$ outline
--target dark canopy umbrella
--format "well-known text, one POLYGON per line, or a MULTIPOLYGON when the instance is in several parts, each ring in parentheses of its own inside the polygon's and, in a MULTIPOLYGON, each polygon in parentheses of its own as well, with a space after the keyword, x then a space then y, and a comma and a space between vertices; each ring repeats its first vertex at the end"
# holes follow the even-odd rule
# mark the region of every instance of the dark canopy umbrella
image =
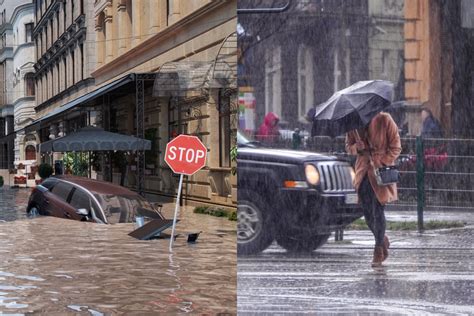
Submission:
POLYGON ((126 151, 147 150, 151 150, 151 142, 148 140, 138 138, 131 136, 115 133, 105 131, 100 128, 89 126, 78 131, 57 139, 45 142, 39 145, 39 152, 76 152, 99 151, 126 151))
POLYGON ((319 135, 336 136, 340 135, 352 130, 366 126, 374 116, 388 107, 391 103, 393 95, 393 85, 390 81, 376 80, 369 81, 360 81, 344 89, 337 92, 327 101, 317 106, 314 118, 312 132, 313 136, 319 135))

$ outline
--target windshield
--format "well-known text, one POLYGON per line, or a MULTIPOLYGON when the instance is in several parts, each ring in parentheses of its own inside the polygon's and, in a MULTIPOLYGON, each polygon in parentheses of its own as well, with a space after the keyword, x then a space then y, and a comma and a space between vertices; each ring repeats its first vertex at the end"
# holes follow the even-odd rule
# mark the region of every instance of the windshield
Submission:
POLYGON ((148 214, 150 211, 159 214, 158 210, 150 203, 144 199, 138 196, 123 196, 117 195, 95 194, 95 196, 101 205, 107 218, 109 224, 132 222, 137 214, 142 215, 141 213, 148 211, 148 214))
POLYGON ((240 147, 256 147, 260 146, 260 143, 258 141, 252 140, 247 136, 238 131, 237 134, 237 145, 240 147))

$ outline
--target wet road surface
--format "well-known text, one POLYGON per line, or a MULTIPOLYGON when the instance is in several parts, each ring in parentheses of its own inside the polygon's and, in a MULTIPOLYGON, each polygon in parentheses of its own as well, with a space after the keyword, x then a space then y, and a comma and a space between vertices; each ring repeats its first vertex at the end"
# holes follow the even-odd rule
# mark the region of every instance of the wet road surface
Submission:
MULTIPOLYGON (((176 239, 173 255, 168 252, 168 240, 139 241, 126 235, 133 229, 133 224, 103 225, 66 220, 51 217, 25 218, 22 199, 29 196, 29 190, 19 190, 16 194, 4 191, 1 196, 0 223, 0 313, 19 315, 32 313, 46 315, 155 315, 159 313, 170 313, 215 314, 221 312, 236 313, 236 266, 235 223, 224 219, 191 213, 191 207, 181 214, 177 232, 203 230, 196 244, 188 244, 184 237, 176 239), (6 211, 6 206, 13 207, 6 211)), ((171 216, 173 205, 165 205, 164 215, 171 216)))
POLYGON ((474 226, 466 229, 443 230, 420 235, 415 232, 389 232, 392 244, 389 257, 382 268, 370 268, 373 240, 368 232, 345 231, 345 241, 341 244, 335 244, 333 238, 322 248, 309 255, 298 257, 289 254, 275 244, 258 256, 238 258, 238 315, 252 314, 258 312, 273 314, 284 313, 294 313, 364 315, 474 315, 474 267, 472 261, 474 254, 472 239, 474 235, 474 226))

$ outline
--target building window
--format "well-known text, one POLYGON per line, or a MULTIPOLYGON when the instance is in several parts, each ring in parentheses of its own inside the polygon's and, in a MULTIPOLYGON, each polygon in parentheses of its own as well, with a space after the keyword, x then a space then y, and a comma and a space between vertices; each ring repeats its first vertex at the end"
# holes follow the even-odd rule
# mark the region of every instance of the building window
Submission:
POLYGON ((74 23, 74 17, 75 1, 73 0, 71 0, 71 23, 74 23))
POLYGON ((45 41, 45 51, 47 51, 49 47, 48 32, 48 26, 46 25, 44 30, 46 38, 45 41))
POLYGON ((35 85, 34 74, 32 73, 27 73, 24 78, 25 82, 25 86, 26 96, 34 96, 35 94, 35 85))
POLYGON ((25 159, 28 160, 36 160, 36 150, 34 146, 32 145, 28 145, 25 149, 25 159))
POLYGON ((57 89, 56 87, 57 93, 58 95, 61 91, 61 81, 59 62, 56 65, 57 84, 57 89))
POLYGON ((75 68, 76 70, 75 63, 75 54, 73 50, 71 53, 71 59, 72 73, 71 71, 72 85, 76 84, 75 83, 75 68))
POLYGON ((304 121, 304 115, 308 112, 310 108, 314 106, 314 97, 313 64, 313 55, 311 49, 305 45, 301 45, 298 49, 298 112, 298 116, 300 120, 304 121))
POLYGON ((63 60, 64 76, 64 89, 65 91, 68 87, 68 83, 67 68, 67 64, 66 57, 64 57, 63 60))
POLYGON ((82 42, 79 46, 80 50, 80 78, 78 79, 83 80, 84 78, 84 67, 85 69, 84 60, 84 51, 82 42))
POLYGON ((32 37, 33 25, 35 24, 31 23, 27 23, 26 25, 25 23, 25 40, 27 43, 32 41, 32 37))
POLYGON ((64 23, 64 27, 63 32, 65 32, 66 31, 68 27, 67 18, 67 5, 68 1, 66 0, 65 0, 63 4, 63 13, 64 23))
POLYGON ((60 15, 59 11, 56 11, 56 30, 57 30, 56 32, 58 35, 57 37, 59 38, 60 30, 60 15))
POLYGON ((281 60, 281 47, 279 46, 266 52, 265 65, 265 103, 266 113, 272 112, 276 114, 282 119, 281 102, 281 71, 282 67, 281 60))

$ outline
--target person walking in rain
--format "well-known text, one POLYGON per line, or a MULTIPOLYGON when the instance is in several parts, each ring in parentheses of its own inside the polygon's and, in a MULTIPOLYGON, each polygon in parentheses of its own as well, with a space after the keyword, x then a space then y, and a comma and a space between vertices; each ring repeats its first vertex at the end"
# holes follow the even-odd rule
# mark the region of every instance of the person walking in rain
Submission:
POLYGON ((390 246, 389 238, 385 234, 386 224, 384 210, 385 205, 398 199, 396 184, 381 186, 377 184, 374 168, 378 168, 384 166, 393 165, 400 154, 401 150, 401 144, 397 126, 390 114, 382 112, 374 117, 366 127, 348 132, 346 135, 346 151, 352 155, 357 155, 355 166, 355 174, 354 185, 358 193, 360 203, 363 208, 365 219, 375 238, 375 244, 373 256, 372 266, 380 266, 384 260, 388 258, 388 250, 390 246))
POLYGON ((280 136, 279 125, 278 127, 279 120, 279 116, 272 112, 269 112, 265 117, 263 122, 258 131, 256 135, 256 139, 264 143, 270 144, 276 142, 280 136))

